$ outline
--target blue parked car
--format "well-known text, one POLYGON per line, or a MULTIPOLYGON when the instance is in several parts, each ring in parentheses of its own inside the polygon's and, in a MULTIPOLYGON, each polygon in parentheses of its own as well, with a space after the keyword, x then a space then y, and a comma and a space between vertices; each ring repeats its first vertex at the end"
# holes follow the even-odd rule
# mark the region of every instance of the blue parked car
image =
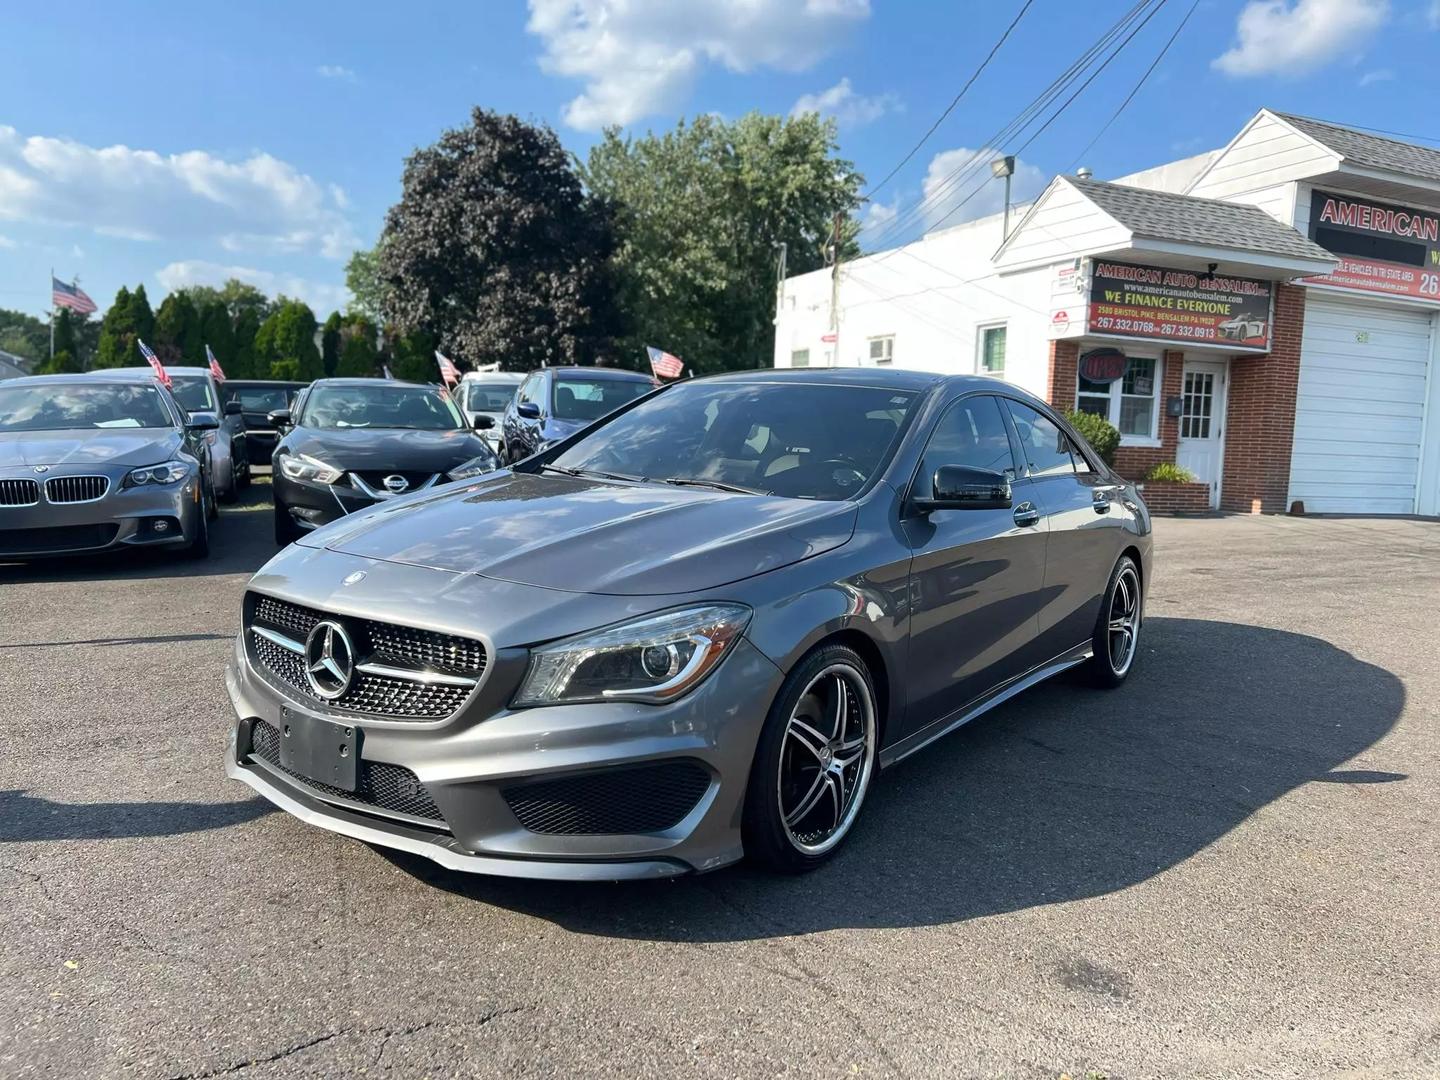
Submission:
POLYGON ((502 422, 502 460, 507 463, 517 462, 564 439, 655 388, 655 381, 649 376, 628 370, 590 367, 556 367, 537 370, 528 375, 505 410, 502 422))

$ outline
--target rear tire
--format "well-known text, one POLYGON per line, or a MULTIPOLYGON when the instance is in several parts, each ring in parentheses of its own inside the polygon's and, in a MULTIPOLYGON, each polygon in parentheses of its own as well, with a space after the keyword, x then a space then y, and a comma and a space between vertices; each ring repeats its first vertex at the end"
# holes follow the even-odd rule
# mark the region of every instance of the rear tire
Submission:
POLYGON ((1121 557, 1113 570, 1099 611, 1092 641, 1093 656, 1084 666, 1084 673, 1092 684, 1102 688, 1114 688, 1122 684, 1130 674, 1138 655, 1138 636, 1142 625, 1143 599, 1142 583, 1138 565, 1129 555, 1121 557))
POLYGON ((282 504, 276 503, 274 507, 274 536, 277 546, 283 547, 295 542, 302 534, 300 527, 296 525, 287 508, 282 504))
POLYGON ((210 516, 207 512, 208 507, 202 506, 201 511, 197 516, 197 523, 196 534, 184 550, 185 557, 189 559, 203 559, 210 555, 209 524, 210 516))
POLYGON ((878 706, 873 681, 865 661, 851 648, 836 643, 814 650, 793 669, 780 688, 762 729, 746 792, 742 831, 746 854, 774 871, 794 874, 812 871, 833 856, 857 820, 875 770, 879 727, 878 706))

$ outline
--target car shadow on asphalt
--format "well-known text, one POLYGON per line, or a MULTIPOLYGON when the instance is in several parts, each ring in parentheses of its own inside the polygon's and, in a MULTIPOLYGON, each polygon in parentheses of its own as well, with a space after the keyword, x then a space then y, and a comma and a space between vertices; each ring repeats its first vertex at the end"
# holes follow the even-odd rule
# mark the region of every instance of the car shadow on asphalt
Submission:
POLYGON ((210 554, 198 560, 174 549, 136 549, 18 562, 0 561, 0 585, 11 583, 115 580, 158 578, 167 579, 253 573, 276 553, 268 477, 250 485, 233 504, 221 505, 218 517, 210 523, 210 554))
POLYGON ((63 803, 13 790, 0 790, 0 843, 159 837, 205 831, 247 823, 277 810, 270 803, 258 797, 236 802, 214 803, 159 802, 91 803, 63 803))
POLYGON ((423 881, 462 896, 545 919, 576 932, 633 939, 731 941, 861 927, 905 927, 943 924, 1111 893, 1164 873, 1219 840, 1264 807, 1307 783, 1404 783, 1403 774, 1337 768, 1384 737, 1401 715, 1406 695, 1399 678, 1318 638, 1255 626, 1176 618, 1152 618, 1146 622, 1142 656, 1128 683, 1118 691, 1098 691, 1065 678, 1034 688, 880 776, 855 831, 836 859, 805 877, 777 877, 744 864, 710 874, 667 881, 593 886, 520 881, 452 873, 420 858, 391 853, 386 857, 423 881))

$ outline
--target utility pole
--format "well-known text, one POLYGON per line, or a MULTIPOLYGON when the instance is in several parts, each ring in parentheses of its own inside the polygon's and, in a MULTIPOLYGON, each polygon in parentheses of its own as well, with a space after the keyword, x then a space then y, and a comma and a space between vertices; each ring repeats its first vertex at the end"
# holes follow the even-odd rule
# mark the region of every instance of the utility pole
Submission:
POLYGON ((54 282, 53 265, 50 269, 52 281, 52 302, 50 310, 50 342, 49 351, 51 363, 53 367, 54 355, 54 332, 55 316, 54 293, 54 282))
POLYGON ((832 287, 830 307, 830 333, 832 348, 829 367, 839 366, 840 351, 839 346, 840 342, 839 331, 840 327, 839 300, 841 262, 841 236, 844 214, 840 209, 834 213, 831 246, 832 274, 832 287))

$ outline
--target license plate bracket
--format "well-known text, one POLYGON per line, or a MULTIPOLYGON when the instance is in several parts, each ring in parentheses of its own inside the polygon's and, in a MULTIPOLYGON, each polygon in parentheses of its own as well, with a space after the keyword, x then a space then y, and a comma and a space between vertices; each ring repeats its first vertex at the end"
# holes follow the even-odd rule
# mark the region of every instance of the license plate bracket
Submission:
POLYGON ((359 728, 338 723, 289 708, 284 708, 280 718, 279 758, 282 767, 309 779, 349 792, 355 792, 358 787, 358 764, 363 734, 359 728))

